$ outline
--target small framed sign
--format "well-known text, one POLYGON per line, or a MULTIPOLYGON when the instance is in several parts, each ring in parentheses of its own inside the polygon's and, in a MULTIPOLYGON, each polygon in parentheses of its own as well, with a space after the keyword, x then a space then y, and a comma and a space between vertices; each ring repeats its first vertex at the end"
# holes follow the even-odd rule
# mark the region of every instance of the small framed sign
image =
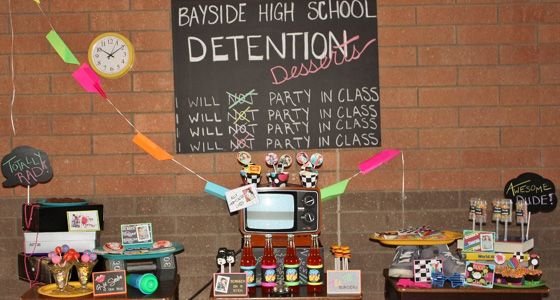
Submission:
POLYGON ((67 211, 67 217, 68 231, 100 231, 99 219, 98 210, 89 210, 87 211, 67 211))
POLYGON ((119 270, 117 271, 112 271, 96 272, 92 273, 93 289, 93 295, 97 296, 127 294, 126 271, 124 270, 119 270))
POLYGON ((327 294, 361 294, 361 270, 327 270, 327 294))
POLYGON ((213 273, 213 295, 216 297, 230 297, 247 296, 248 293, 247 288, 247 277, 246 273, 213 273))
POLYGON ((258 194, 256 188, 256 184, 248 184, 250 185, 245 185, 235 189, 230 190, 226 192, 226 199, 230 213, 234 212, 253 205, 258 203, 258 194))
POLYGON ((121 224, 121 234, 122 244, 126 250, 133 249, 147 249, 152 248, 153 240, 152 223, 138 223, 136 224, 121 224))

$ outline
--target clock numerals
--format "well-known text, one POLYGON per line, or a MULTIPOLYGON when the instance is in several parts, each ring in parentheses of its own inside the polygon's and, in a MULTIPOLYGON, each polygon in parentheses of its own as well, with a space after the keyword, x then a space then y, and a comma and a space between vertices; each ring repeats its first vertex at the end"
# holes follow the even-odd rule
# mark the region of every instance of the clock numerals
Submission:
POLYGON ((115 33, 108 34, 104 34, 98 38, 91 44, 89 52, 90 64, 102 76, 110 78, 117 78, 126 74, 131 67, 134 59, 134 50, 131 44, 125 37, 115 33))

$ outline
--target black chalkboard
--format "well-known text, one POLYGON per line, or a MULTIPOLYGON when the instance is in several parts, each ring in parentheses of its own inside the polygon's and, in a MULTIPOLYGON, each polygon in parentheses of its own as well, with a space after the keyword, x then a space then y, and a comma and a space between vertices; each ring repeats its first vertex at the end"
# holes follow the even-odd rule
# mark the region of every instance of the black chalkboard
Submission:
POLYGON ((96 272, 92 273, 93 288, 93 292, 94 296, 102 295, 106 295, 127 294, 126 271, 122 270, 118 271, 112 271, 96 272))
POLYGON ((505 197, 511 199, 514 203, 518 200, 525 200, 527 203, 527 210, 533 213, 542 212, 551 212, 557 207, 557 197, 555 193, 555 187, 552 181, 543 177, 538 174, 529 172, 519 175, 518 177, 508 181, 504 188, 504 193, 505 197))
POLYGON ((7 179, 3 183, 3 187, 14 187, 18 185, 26 186, 34 186, 38 183, 45 183, 51 180, 53 176, 52 168, 50 162, 46 153, 38 149, 28 146, 19 146, 12 150, 10 153, 3 157, 1 166, 2 174, 7 179))
POLYGON ((381 146, 376 0, 313 0, 273 1, 251 0, 172 0, 172 21, 177 153, 190 153, 253 150, 366 147, 381 146))

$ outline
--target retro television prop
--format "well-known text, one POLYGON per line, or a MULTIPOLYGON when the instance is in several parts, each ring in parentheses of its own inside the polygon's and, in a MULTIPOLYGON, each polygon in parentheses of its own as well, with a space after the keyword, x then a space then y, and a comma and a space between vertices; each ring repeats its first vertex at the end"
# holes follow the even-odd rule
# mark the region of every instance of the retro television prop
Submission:
POLYGON ((305 188, 296 186, 288 187, 261 187, 257 188, 259 203, 243 209, 240 213, 240 231, 244 234, 249 234, 253 236, 252 241, 257 245, 264 244, 263 234, 272 234, 274 240, 279 240, 273 244, 281 244, 285 243, 286 235, 290 233, 296 235, 296 245, 309 245, 309 235, 320 232, 321 218, 320 193, 318 189, 314 188, 305 188))

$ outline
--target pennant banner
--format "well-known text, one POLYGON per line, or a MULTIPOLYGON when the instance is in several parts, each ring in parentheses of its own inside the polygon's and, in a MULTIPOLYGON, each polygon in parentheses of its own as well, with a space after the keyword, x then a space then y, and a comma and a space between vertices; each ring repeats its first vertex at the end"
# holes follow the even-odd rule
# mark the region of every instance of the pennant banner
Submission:
POLYGON ((229 189, 211 182, 209 181, 208 180, 205 186, 205 192, 209 194, 224 200, 226 200, 226 194, 229 190, 229 189))
POLYGON ((344 180, 329 186, 325 187, 320 190, 321 196, 321 201, 325 201, 331 199, 340 195, 344 193, 347 186, 350 180, 350 178, 344 180))
POLYGON ((153 157, 158 160, 170 160, 174 157, 171 155, 155 143, 141 133, 137 133, 133 139, 133 142, 142 149, 153 157))
POLYGON ((385 150, 365 161, 359 164, 359 168, 360 172, 364 175, 370 172, 384 163, 388 162, 389 161, 399 154, 401 152, 398 150, 385 150))
POLYGON ((100 95, 105 99, 107 98, 105 93, 100 84, 100 80, 96 73, 95 73, 87 63, 83 63, 72 75, 77 82, 88 92, 96 92, 100 95))
POLYGON ((64 62, 71 64, 75 64, 79 65, 79 62, 65 43, 54 29, 52 29, 46 36, 46 38, 64 62))

